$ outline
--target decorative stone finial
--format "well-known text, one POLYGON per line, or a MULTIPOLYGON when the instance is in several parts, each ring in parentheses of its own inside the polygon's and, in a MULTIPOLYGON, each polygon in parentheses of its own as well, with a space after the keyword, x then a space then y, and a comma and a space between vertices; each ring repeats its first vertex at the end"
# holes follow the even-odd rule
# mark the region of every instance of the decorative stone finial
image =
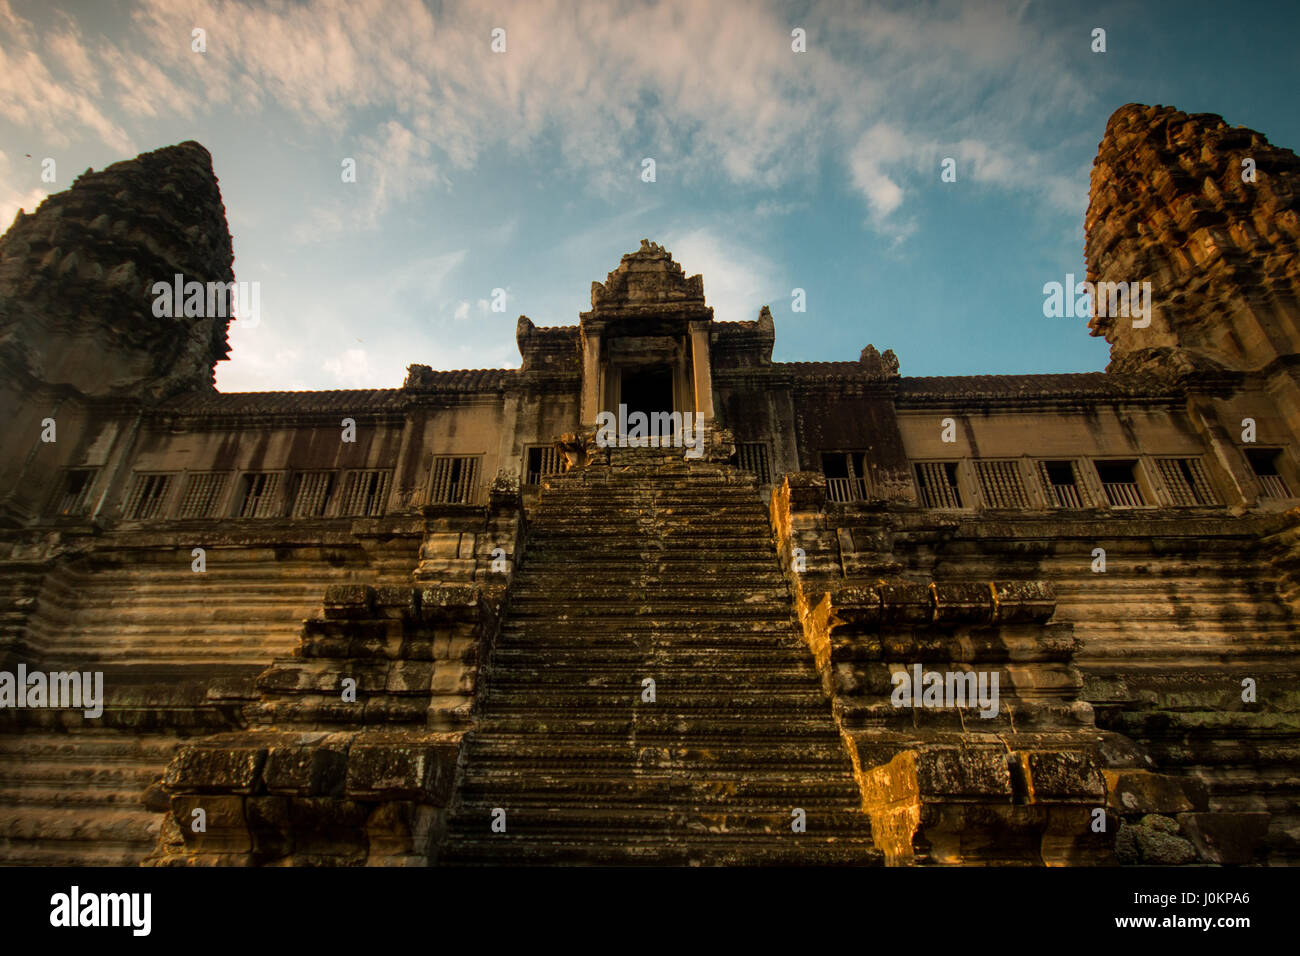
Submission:
POLYGON ((678 303, 697 302, 702 305, 704 300, 702 278, 698 275, 686 278, 681 267, 664 247, 642 238, 640 248, 635 252, 623 255, 618 268, 609 274, 605 283, 592 283, 592 307, 596 308, 659 303, 678 303))

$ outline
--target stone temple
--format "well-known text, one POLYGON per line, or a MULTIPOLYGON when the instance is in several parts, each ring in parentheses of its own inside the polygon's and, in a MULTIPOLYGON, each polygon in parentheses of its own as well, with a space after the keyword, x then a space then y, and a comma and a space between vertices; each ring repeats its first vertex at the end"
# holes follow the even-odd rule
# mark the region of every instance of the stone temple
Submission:
POLYGON ((1300 160, 1216 116, 1129 104, 1109 120, 1093 171, 1085 238, 1088 282, 1150 283, 1150 307, 1142 321, 1096 305, 1088 329, 1112 346, 1105 373, 908 377, 888 349, 827 362, 773 362, 774 323, 766 307, 750 322, 714 321, 704 285, 652 241, 621 258, 572 325, 517 320, 518 370, 439 371, 414 363, 400 388, 219 394, 212 368, 227 355, 227 317, 155 317, 150 290, 156 281, 233 282, 231 241, 209 153, 191 141, 88 173, 11 225, 0 246, 0 862, 10 864, 403 865, 529 863, 774 864, 1290 864, 1300 857, 1300 160), (597 425, 621 405, 634 440, 636 411, 672 425, 661 441, 598 442, 597 425), (81 706, 101 674, 101 710, 81 706))

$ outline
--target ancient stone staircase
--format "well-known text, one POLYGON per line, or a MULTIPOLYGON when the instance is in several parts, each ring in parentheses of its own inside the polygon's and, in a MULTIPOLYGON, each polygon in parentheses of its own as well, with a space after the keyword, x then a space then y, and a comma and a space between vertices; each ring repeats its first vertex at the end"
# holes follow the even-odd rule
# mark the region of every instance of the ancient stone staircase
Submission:
POLYGON ((87 721, 78 710, 5 710, 0 721, 0 865, 135 865, 156 845, 165 797, 150 808, 143 801, 146 789, 160 778, 180 739, 237 727, 241 699, 223 703, 207 696, 216 683, 231 683, 246 697, 270 655, 287 653, 326 587, 363 577, 376 582, 408 581, 415 545, 401 540, 374 553, 339 547, 210 549, 208 573, 192 572, 188 547, 124 548, 96 561, 75 561, 39 578, 35 572, 6 574, 0 593, 0 658, 6 650, 33 669, 103 672, 103 717, 87 721))
POLYGON ((1300 695, 1296 694, 1300 635, 1293 612, 1278 598, 1275 582, 1258 557, 1250 554, 1223 554, 1189 561, 1176 554, 1155 559, 1112 552, 1104 583, 1061 560, 1045 563, 1044 574, 1053 575, 1060 600, 1058 620, 1070 621, 1084 646, 1076 659, 1085 677, 1085 694, 1098 713, 1098 724, 1126 735, 1141 745, 1163 769, 1198 779, 1208 787, 1211 810, 1266 814, 1272 863, 1300 858, 1300 785, 1294 769, 1300 754, 1300 695), (1242 699, 1242 681, 1247 677, 1257 684, 1257 700, 1246 704, 1242 699))
POLYGON ((763 506, 751 477, 729 466, 682 460, 680 451, 618 450, 606 461, 547 480, 530 521, 527 549, 512 588, 512 603, 490 665, 478 723, 468 742, 459 802, 451 817, 442 863, 855 864, 880 863, 848 760, 807 650, 798 637, 763 506), (493 832, 493 810, 504 810, 505 832, 493 832), (798 816, 806 818, 805 833, 791 827, 798 816), (646 679, 654 680, 654 701, 648 701, 646 679))
POLYGON ((165 734, 128 736, 111 732, 73 734, 29 732, 21 734, 0 734, 0 861, 5 865, 96 865, 133 866, 155 845, 162 820, 159 810, 166 800, 159 794, 153 806, 146 805, 146 791, 158 778, 179 741, 175 736, 165 734))
POLYGON ((290 652, 296 644, 301 621, 315 609, 326 586, 360 581, 377 584, 407 583, 414 549, 409 547, 374 556, 338 549, 285 547, 209 552, 207 573, 192 573, 188 548, 124 551, 91 565, 84 562, 47 579, 28 631, 47 659, 61 665, 94 663, 98 666, 194 668, 214 675, 233 668, 262 668, 268 658, 290 652))

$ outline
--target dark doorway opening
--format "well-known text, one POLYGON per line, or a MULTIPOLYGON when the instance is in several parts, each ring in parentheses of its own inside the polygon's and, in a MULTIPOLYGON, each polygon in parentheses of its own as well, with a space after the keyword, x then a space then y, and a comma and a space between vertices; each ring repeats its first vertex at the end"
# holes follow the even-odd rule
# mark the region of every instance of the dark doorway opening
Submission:
POLYGON ((643 368, 624 368, 621 373, 621 389, 620 402, 626 406, 629 419, 633 412, 640 411, 649 416, 656 412, 669 413, 673 411, 672 369, 665 367, 647 367, 643 368))

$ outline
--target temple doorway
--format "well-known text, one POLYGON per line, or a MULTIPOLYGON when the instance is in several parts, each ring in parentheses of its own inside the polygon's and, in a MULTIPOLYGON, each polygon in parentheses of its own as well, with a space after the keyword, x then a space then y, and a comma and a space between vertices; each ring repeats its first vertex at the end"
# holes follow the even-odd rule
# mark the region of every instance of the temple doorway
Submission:
POLYGON ((665 366, 622 368, 620 379, 620 403, 626 405, 628 417, 638 410, 651 417, 655 413, 670 413, 674 410, 673 379, 672 368, 665 366))

